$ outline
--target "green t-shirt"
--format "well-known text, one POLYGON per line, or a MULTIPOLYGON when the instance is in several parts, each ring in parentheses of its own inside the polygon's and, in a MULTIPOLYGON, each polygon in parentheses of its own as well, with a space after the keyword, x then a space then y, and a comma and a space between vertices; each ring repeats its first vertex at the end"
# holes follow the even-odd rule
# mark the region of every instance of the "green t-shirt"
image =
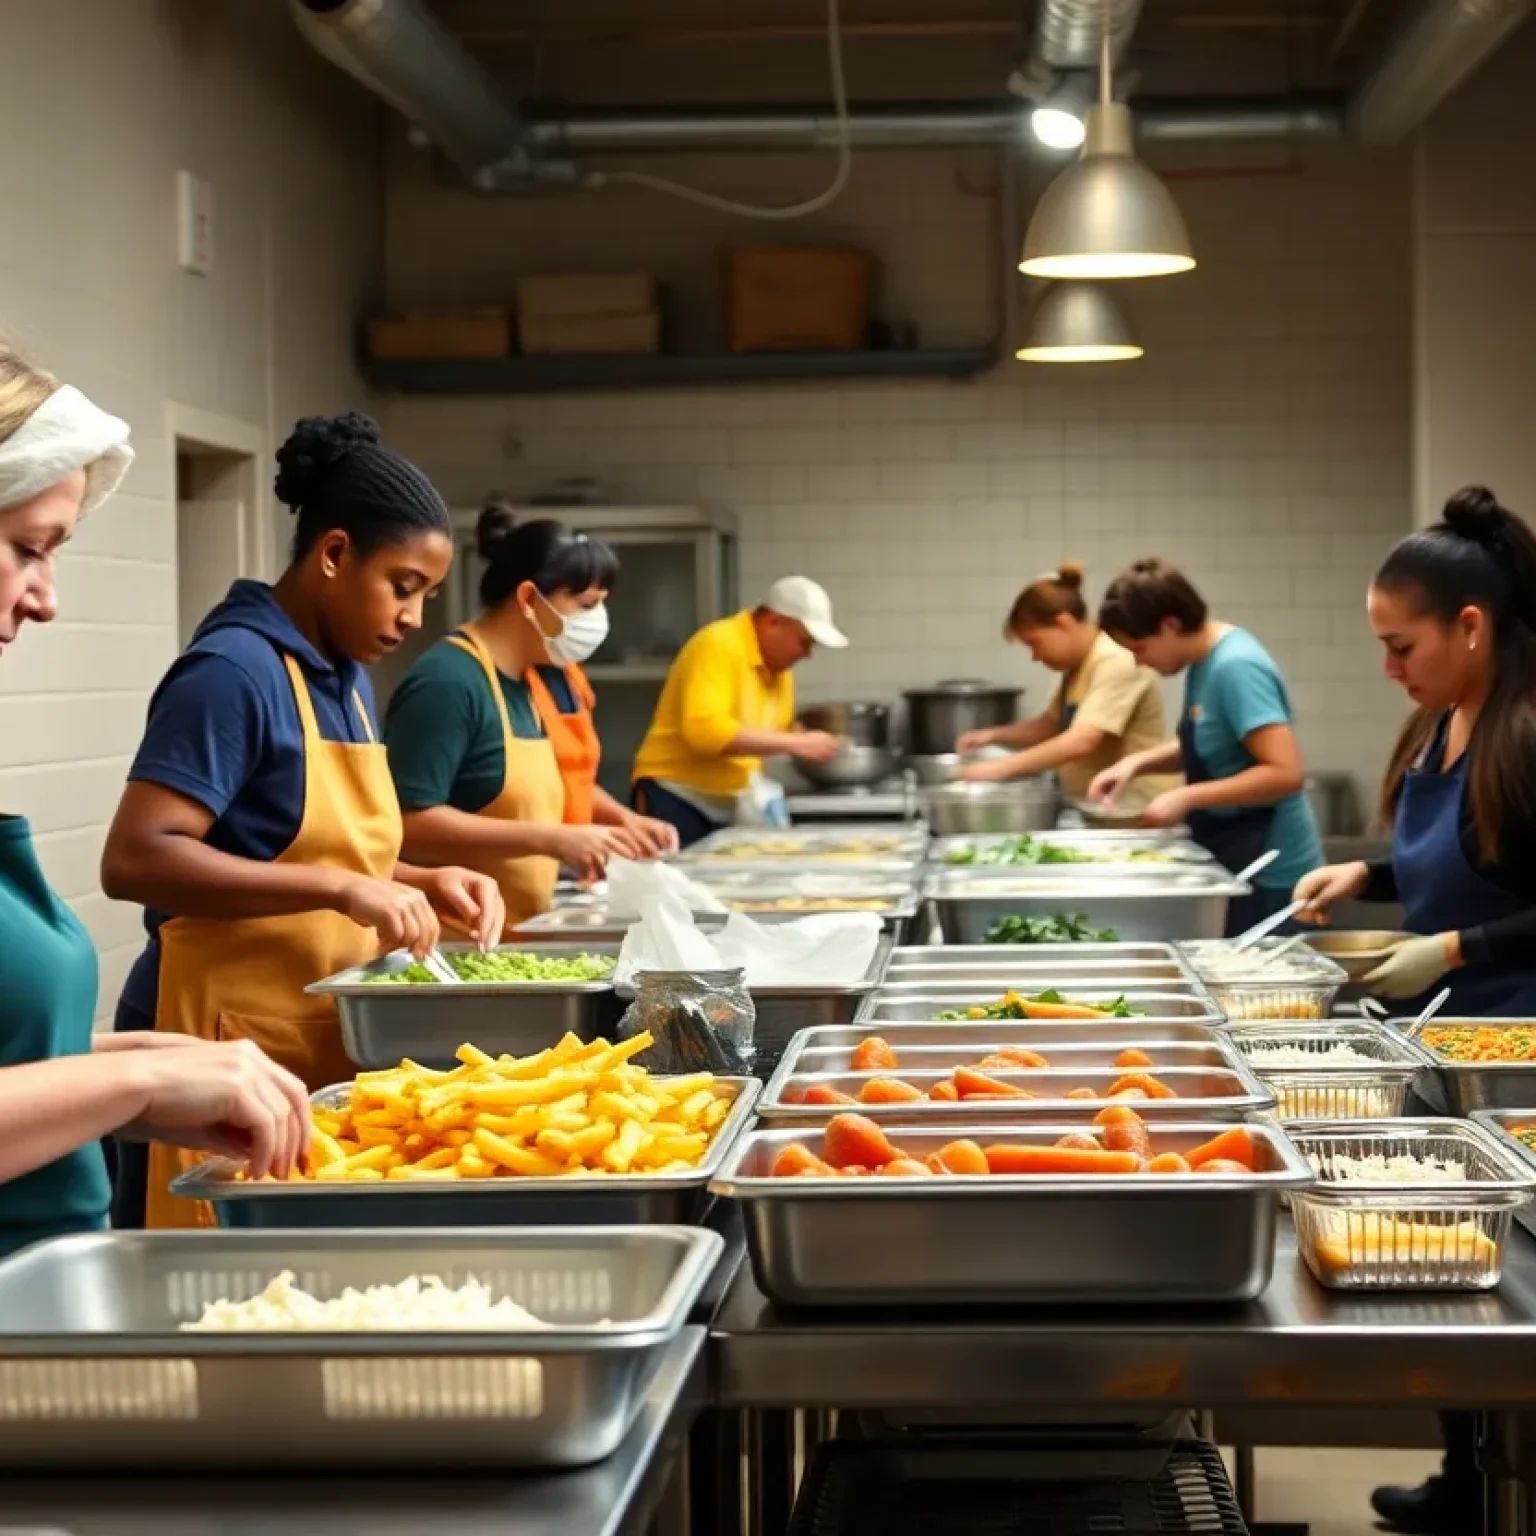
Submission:
MULTIPOLYGON (((500 718, 479 658, 444 640, 432 646, 408 671, 389 703, 384 732, 391 772, 403 810, 422 810, 445 804, 468 813, 479 813, 499 795, 505 783, 506 757, 500 718)), ((497 673, 515 738, 540 740, 545 734, 525 681, 497 673)), ((574 714, 578 707, 563 671, 554 667, 538 668, 562 714, 574 714)))
MULTIPOLYGON (((28 823, 22 818, 0 817, 0 1066, 13 1066, 90 1052, 98 983, 96 952, 82 924, 49 887, 36 858, 28 823)), ((93 1140, 54 1162, 0 1186, 0 1258, 44 1237, 105 1228, 111 1192, 101 1145, 93 1140)))

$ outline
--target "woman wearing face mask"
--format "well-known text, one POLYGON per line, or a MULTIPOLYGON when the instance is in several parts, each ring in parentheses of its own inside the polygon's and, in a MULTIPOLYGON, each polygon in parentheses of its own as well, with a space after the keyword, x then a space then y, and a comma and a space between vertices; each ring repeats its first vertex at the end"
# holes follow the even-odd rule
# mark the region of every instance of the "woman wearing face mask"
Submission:
MULTIPOLYGON (((1383 812, 1393 827, 1390 859, 1325 867, 1302 878, 1294 894, 1309 903, 1302 918, 1325 923, 1328 908, 1348 898, 1402 902, 1413 937, 1364 979, 1370 989, 1412 1014, 1444 985, 1451 991, 1447 1015, 1530 1017, 1536 1013, 1536 539, 1524 521, 1502 508, 1489 490, 1472 486, 1449 498, 1440 523, 1403 539, 1380 567, 1368 595, 1369 624, 1385 648, 1385 671, 1417 706, 1394 751, 1384 785, 1383 812)), ((1442 1473, 1417 1488, 1383 1487, 1371 1496, 1375 1513, 1394 1530, 1443 1536, 1482 1529, 1483 1481, 1476 1459, 1473 1415, 1445 1414, 1446 1452, 1442 1473)))
MULTIPOLYGON (((956 744, 962 755, 993 745, 1015 748, 1009 756, 965 765, 961 777, 975 781, 1006 781, 1055 770, 1069 799, 1084 800, 1094 776, 1129 755, 1161 744, 1167 736, 1157 678, 1090 620, 1082 595, 1084 569, 1075 562, 1063 562, 1059 570, 1033 581, 1017 596, 1005 626, 1005 637, 1028 648, 1034 660, 1062 676, 1062 682, 1042 715, 1006 726, 965 733, 956 744)), ((1148 775, 1133 781, 1119 797, 1119 807, 1136 812, 1179 781, 1175 775, 1148 775)))
POLYGON ((592 719, 593 694, 581 667, 607 636, 606 600, 618 575, 618 560, 608 546, 547 518, 518 524, 510 507, 494 501, 483 510, 477 526, 477 546, 486 566, 481 582, 482 611, 477 620, 432 647, 410 670, 392 697, 385 728, 390 764, 405 813, 406 849, 425 862, 463 862, 494 876, 502 889, 509 927, 549 907, 560 863, 588 879, 599 877, 610 856, 649 857, 675 847, 672 828, 623 807, 596 783, 600 747, 592 719))

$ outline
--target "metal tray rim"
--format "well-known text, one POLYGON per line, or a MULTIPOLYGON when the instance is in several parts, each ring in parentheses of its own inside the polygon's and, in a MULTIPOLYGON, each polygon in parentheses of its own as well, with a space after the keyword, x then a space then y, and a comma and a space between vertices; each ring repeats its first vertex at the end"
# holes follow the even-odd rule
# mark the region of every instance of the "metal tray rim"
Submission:
MULTIPOLYGON (((587 1194, 612 1192, 615 1196, 665 1192, 705 1186, 754 1112, 764 1085, 754 1077, 720 1075, 714 1083, 737 1086, 731 1108, 696 1168, 667 1174, 589 1176, 569 1175, 538 1179, 515 1177, 461 1180, 405 1180, 350 1183, 331 1181, 240 1181, 216 1176, 214 1170, 235 1167, 231 1159, 211 1158, 176 1178, 169 1187, 172 1194, 215 1202, 265 1200, 301 1200, 348 1195, 376 1199, 388 1195, 419 1199, 450 1193, 480 1199, 535 1196, 551 1198, 577 1190, 587 1194)), ((350 1084, 334 1084, 311 1095, 312 1104, 350 1088, 350 1084)))
MULTIPOLYGON (((484 1247, 488 1257, 522 1243, 617 1245, 617 1240, 672 1243, 680 1256, 652 1311, 632 1319, 519 1331, 234 1332, 8 1333, 0 1326, 0 1359, 45 1356, 213 1357, 235 1355, 333 1356, 511 1354, 520 1356, 603 1353, 649 1349, 667 1341, 686 1323, 689 1310, 724 1252, 724 1238, 707 1228, 657 1224, 638 1227, 610 1226, 492 1228, 414 1227, 369 1229, 369 1240, 391 1241, 401 1249, 423 1249, 423 1267, 431 1263, 432 1243, 484 1247)), ((268 1253, 275 1272, 292 1258, 283 1248, 298 1235, 287 1229, 233 1232, 211 1229, 194 1233, 183 1231, 70 1234, 35 1246, 0 1265, 0 1272, 24 1267, 29 1257, 66 1247, 130 1242, 136 1246, 192 1241, 209 1245, 226 1265, 243 1248, 268 1253)), ((306 1229, 304 1239, 331 1237, 343 1245, 357 1237, 348 1227, 306 1229)))
MULTIPOLYGON (((1440 1072, 1461 1076, 1493 1072, 1504 1074, 1536 1070, 1536 1057, 1529 1061, 1458 1062, 1445 1058, 1422 1043, 1418 1037, 1410 1038, 1404 1035, 1408 1045, 1419 1053, 1425 1063, 1440 1072)), ((1522 1017, 1470 1017, 1437 1015, 1432 1022, 1435 1026, 1469 1026, 1505 1028, 1536 1028, 1536 1020, 1522 1017)), ((1417 1022, 1410 1018, 1391 1018, 1383 1022, 1402 1033, 1405 1026, 1417 1022)))
MULTIPOLYGON (((614 991, 612 979, 577 982, 484 982, 451 984, 432 982, 392 988, 357 979, 380 971, 399 951, 362 965, 348 968, 304 987, 308 995, 386 999, 398 996, 410 997, 429 996, 493 997, 595 995, 614 991)), ((616 944, 596 941, 590 944, 501 944, 492 948, 541 955, 547 951, 574 954, 618 954, 616 944)), ((475 947, 471 944, 451 942, 438 946, 445 953, 465 952, 475 947)))
MULTIPOLYGON (((923 893, 928 899, 957 902, 990 901, 1011 897, 1073 901, 1124 899, 1151 900, 1196 900, 1214 897, 1237 899, 1251 894, 1253 887, 1227 877, 1195 880, 1180 886, 1160 885, 1150 877, 1144 884, 1122 881, 1115 883, 1108 877, 1085 890, 1083 883, 1056 875, 1032 880, 1007 867, 945 867, 941 869, 929 868, 923 880, 923 893), (950 884, 962 878, 995 886, 988 890, 950 889, 950 884)), ((1202 866, 1191 866, 1182 874, 1195 875, 1202 872, 1202 866)), ((1125 866, 1103 866, 1117 872, 1125 866)))

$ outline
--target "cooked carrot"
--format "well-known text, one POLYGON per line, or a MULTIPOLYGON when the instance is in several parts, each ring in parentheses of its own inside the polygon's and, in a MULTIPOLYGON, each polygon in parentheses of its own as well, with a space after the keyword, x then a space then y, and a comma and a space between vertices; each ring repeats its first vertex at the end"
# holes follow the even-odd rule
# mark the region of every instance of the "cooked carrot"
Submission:
POLYGON ((1038 1019, 1075 1020, 1092 1020, 1105 1018, 1105 1011, 1084 1005, 1068 1003, 1047 1003, 1028 998, 1018 998, 1017 1002, 1027 1018, 1038 1019))
POLYGON ((835 1116, 828 1123, 824 1137, 823 1158, 835 1167, 858 1165, 869 1168, 877 1168, 898 1155, 880 1127, 863 1115, 843 1113, 835 1116))
POLYGON ((1145 1171, 1152 1173, 1175 1173, 1186 1174, 1192 1171, 1184 1156, 1174 1153, 1163 1153, 1154 1157, 1147 1163, 1145 1171))
POLYGON ((867 1104, 885 1104, 916 1101, 924 1097, 922 1091, 899 1079, 891 1078, 872 1078, 862 1086, 859 1096, 860 1101, 867 1104))
POLYGON ((942 1164, 947 1173, 962 1176, 976 1176, 989 1174, 990 1170, 987 1158, 978 1143, 967 1139, 959 1139, 946 1144, 931 1156, 930 1162, 936 1161, 942 1164))
POLYGON ((933 1177, 932 1170, 922 1162, 907 1156, 898 1156, 878 1169, 877 1176, 890 1177, 933 1177))
POLYGON ((1198 1169, 1204 1164, 1218 1160, 1229 1160, 1240 1164, 1250 1172, 1255 1167, 1255 1148, 1252 1135, 1246 1127, 1239 1125, 1231 1128, 1184 1154, 1192 1169, 1198 1169))
POLYGON ((1143 1073, 1132 1073, 1117 1079, 1109 1088, 1109 1096, 1116 1096, 1118 1092, 1133 1088, 1140 1088, 1149 1098, 1164 1099, 1176 1097, 1176 1092, 1155 1078, 1143 1073))
POLYGON ((1152 1058, 1144 1052, 1135 1048, 1128 1048, 1115 1057, 1114 1066, 1121 1069, 1142 1068, 1148 1068, 1154 1065, 1152 1058))
POLYGON ((1255 1170, 1233 1159, 1216 1158, 1203 1163, 1194 1170, 1197 1174, 1242 1175, 1250 1174, 1255 1170))
POLYGON ((806 1174, 825 1176, 831 1175, 834 1170, 802 1144, 795 1142, 786 1146, 778 1153, 771 1167, 771 1176, 776 1177, 790 1177, 806 1174))
POLYGON ((858 1072, 875 1071, 895 1071, 899 1066, 899 1061, 896 1053, 886 1040, 878 1036, 871 1036, 863 1040, 854 1051, 851 1060, 851 1070, 858 1072))
POLYGON ((1050 1065, 1048 1059, 1039 1053, 1019 1047, 1010 1047, 991 1053, 974 1065, 981 1070, 1003 1071, 1046 1068, 1050 1065))
POLYGON ((960 1097, 966 1099, 980 1095, 996 1095, 1006 1097, 1028 1097, 1027 1091, 966 1067, 961 1067, 954 1070, 952 1080, 960 1097))
POLYGON ((963 1095, 964 1102, 968 1103, 989 1102, 1016 1102, 1022 1099, 1034 1099, 1039 1096, 1026 1090, 1015 1090, 1010 1092, 994 1093, 971 1093, 963 1095))
POLYGON ((869 1177, 872 1171, 866 1166, 854 1164, 833 1169, 834 1175, 841 1177, 869 1177))
POLYGON ((928 1155, 924 1160, 930 1172, 938 1176, 953 1176, 954 1171, 945 1165, 937 1152, 928 1155))
POLYGON ((1135 1111, 1126 1105, 1114 1105, 1095 1121, 1104 1126, 1103 1139, 1106 1149, 1133 1153, 1141 1160, 1152 1156, 1152 1139, 1145 1123, 1135 1111))
POLYGON ((959 1099, 959 1093, 953 1082, 949 1080, 942 1080, 931 1088, 928 1095, 929 1099, 956 1103, 959 1099))
POLYGON ((1145 1090, 1138 1087, 1122 1089, 1106 1096, 1118 1101, 1146 1101, 1149 1097, 1145 1090))
POLYGON ((1020 1174, 1127 1174, 1139 1170, 1140 1159, 1132 1153, 1012 1144, 1000 1144, 986 1147, 985 1154, 990 1171, 995 1175, 1020 1174))
POLYGON ((802 1101, 807 1104, 853 1104, 858 1101, 852 1096, 828 1084, 814 1084, 805 1090, 802 1101))
POLYGON ((1054 1145, 1059 1148, 1069 1148, 1087 1151, 1098 1151, 1103 1150, 1103 1145, 1092 1137, 1082 1133, 1070 1133, 1058 1139, 1054 1145))

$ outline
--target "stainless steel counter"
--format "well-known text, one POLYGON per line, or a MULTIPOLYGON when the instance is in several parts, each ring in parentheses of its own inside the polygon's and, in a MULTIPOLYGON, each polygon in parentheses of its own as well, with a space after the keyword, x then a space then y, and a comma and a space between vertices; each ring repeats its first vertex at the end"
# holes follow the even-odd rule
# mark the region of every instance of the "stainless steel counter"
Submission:
MULTIPOLYGON (((471 1536, 640 1536, 664 1502, 669 1509, 685 1483, 687 1437, 705 1397, 704 1328, 685 1328, 657 1371, 633 1429, 613 1457, 591 1468, 549 1475, 467 1474, 439 1477, 317 1475, 146 1477, 54 1474, 47 1477, 0 1477, 0 1536, 192 1536, 421 1536, 422 1531, 471 1536)), ((667 1523, 667 1530, 687 1529, 683 1518, 667 1523)))
POLYGON ((1511 1240, 1503 1285, 1491 1294, 1405 1296, 1326 1293, 1304 1272, 1289 1219, 1282 1221, 1275 1278, 1257 1302, 1230 1308, 1056 1309, 1009 1313, 903 1313, 885 1322, 864 1316, 778 1313, 757 1290, 749 1266, 742 1267, 710 1331, 718 1402, 723 1408, 1028 1408, 1412 1405, 1498 1409, 1536 1403, 1536 1241, 1517 1229, 1511 1240))

